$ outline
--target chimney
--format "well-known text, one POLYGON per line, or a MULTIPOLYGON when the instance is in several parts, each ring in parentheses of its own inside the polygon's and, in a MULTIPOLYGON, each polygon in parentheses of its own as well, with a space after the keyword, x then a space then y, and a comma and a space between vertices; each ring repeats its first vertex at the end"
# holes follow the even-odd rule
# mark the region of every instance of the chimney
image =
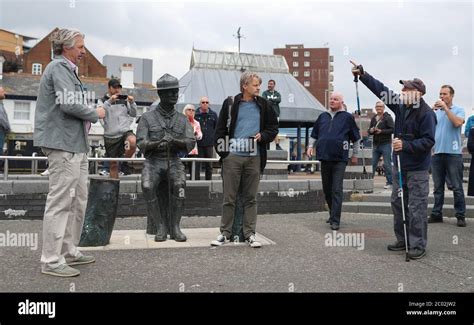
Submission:
POLYGON ((123 87, 126 88, 133 89, 134 87, 134 72, 133 65, 129 63, 124 63, 120 69, 121 75, 120 80, 123 87))
POLYGON ((3 78, 3 63, 5 62, 5 58, 2 56, 0 56, 0 80, 4 79, 3 78))

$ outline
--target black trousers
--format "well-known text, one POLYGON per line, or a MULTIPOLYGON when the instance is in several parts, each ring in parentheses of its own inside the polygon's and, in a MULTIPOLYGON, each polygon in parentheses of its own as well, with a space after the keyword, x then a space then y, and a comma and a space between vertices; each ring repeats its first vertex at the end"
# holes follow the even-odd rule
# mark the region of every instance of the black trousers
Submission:
MULTIPOLYGON (((200 176, 201 166, 203 164, 205 168, 205 179, 208 180, 212 180, 212 163, 208 162, 200 163, 201 162, 196 162, 196 169, 195 180, 200 180, 200 176)), ((198 149, 198 157, 203 158, 213 158, 213 146, 205 146, 203 147, 199 146, 198 149)))

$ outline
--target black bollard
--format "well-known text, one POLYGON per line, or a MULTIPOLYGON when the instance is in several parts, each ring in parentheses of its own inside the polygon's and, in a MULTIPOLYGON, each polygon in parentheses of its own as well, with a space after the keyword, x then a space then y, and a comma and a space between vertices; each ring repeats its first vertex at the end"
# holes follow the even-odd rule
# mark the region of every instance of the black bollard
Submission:
POLYGON ((104 246, 109 244, 117 213, 120 182, 118 179, 106 178, 91 178, 90 183, 86 213, 79 246, 85 247, 90 246, 104 246))

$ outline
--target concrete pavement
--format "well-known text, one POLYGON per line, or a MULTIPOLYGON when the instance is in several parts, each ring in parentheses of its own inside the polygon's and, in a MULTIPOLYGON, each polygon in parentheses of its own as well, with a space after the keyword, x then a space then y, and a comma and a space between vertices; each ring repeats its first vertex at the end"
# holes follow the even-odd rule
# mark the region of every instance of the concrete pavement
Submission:
MULTIPOLYGON (((363 249, 348 246, 332 247, 327 245, 337 241, 328 240, 333 234, 326 223, 327 212, 314 213, 258 216, 257 231, 275 243, 258 249, 232 244, 216 248, 208 246, 200 247, 121 250, 102 250, 87 252, 97 257, 94 264, 78 266, 82 274, 75 278, 57 278, 40 274, 41 235, 42 223, 38 220, 0 220, 0 233, 38 233, 39 248, 35 251, 27 247, 0 247, 1 272, 0 292, 181 292, 378 292, 474 292, 474 238, 470 224, 465 228, 455 227, 455 220, 447 219, 444 224, 429 225, 427 256, 419 261, 404 262, 404 253, 388 252, 385 246, 394 240, 391 215, 343 213, 340 234, 364 234, 363 249)), ((215 228, 219 226, 220 217, 183 217, 182 226, 184 230, 194 228, 215 228)), ((146 218, 117 219, 115 230, 144 230, 146 225, 146 218)))

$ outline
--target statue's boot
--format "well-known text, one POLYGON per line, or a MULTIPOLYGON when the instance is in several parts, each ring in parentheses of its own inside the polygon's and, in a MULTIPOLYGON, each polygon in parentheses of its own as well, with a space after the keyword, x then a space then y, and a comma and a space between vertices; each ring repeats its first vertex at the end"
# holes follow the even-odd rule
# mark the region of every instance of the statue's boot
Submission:
POLYGON ((157 199, 153 199, 155 200, 149 201, 147 203, 147 210, 148 216, 152 216, 156 229, 155 241, 159 242, 160 241, 166 241, 167 237, 167 233, 162 216, 161 215, 159 204, 157 199))
POLYGON ((175 199, 175 209, 171 212, 170 229, 170 238, 173 239, 178 242, 183 242, 187 240, 187 238, 185 234, 181 232, 180 227, 180 223, 182 215, 184 211, 184 200, 182 199, 175 199))

